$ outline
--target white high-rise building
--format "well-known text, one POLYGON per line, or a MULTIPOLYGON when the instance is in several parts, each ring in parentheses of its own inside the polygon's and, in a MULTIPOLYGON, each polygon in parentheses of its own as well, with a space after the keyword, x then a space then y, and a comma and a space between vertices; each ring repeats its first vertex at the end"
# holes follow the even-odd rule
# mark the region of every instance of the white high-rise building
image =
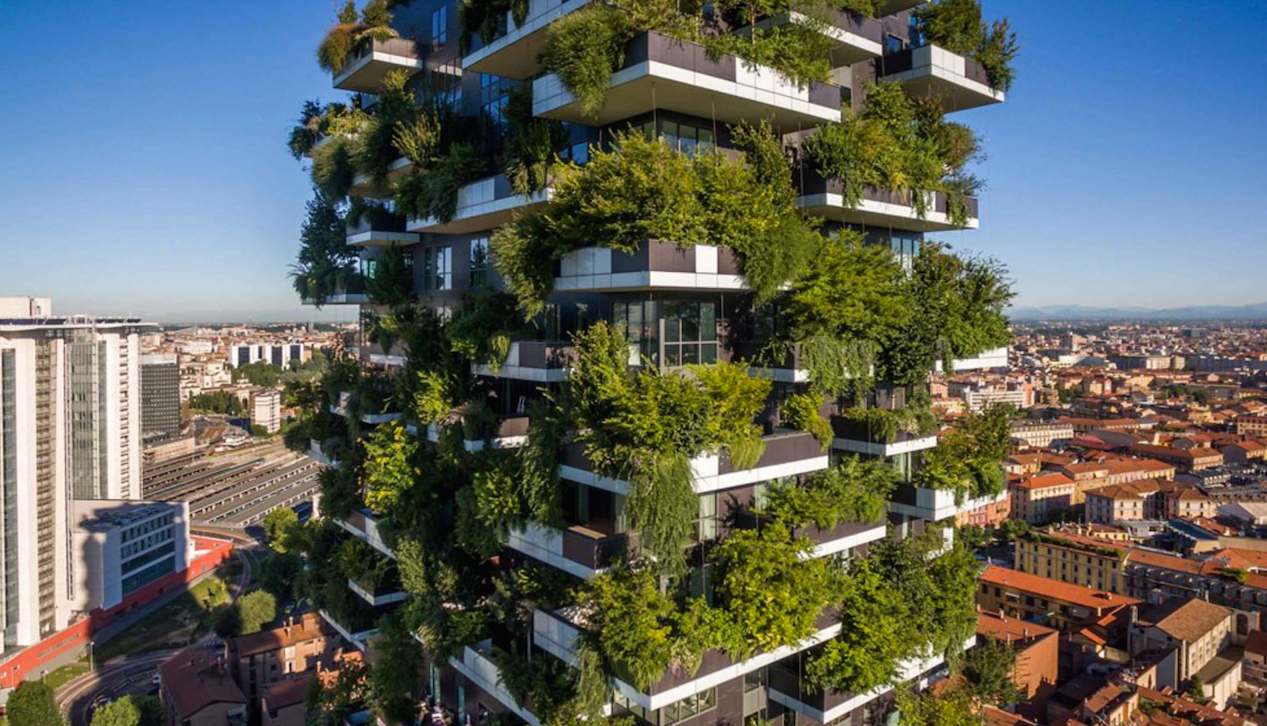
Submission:
POLYGON ((137 319, 96 319, 85 317, 53 317, 48 299, 0 297, 0 634, 0 653, 14 647, 30 645, 67 626, 74 615, 57 604, 76 599, 77 584, 71 576, 72 500, 135 500, 141 498, 142 462, 140 360, 140 335, 148 326, 137 319))

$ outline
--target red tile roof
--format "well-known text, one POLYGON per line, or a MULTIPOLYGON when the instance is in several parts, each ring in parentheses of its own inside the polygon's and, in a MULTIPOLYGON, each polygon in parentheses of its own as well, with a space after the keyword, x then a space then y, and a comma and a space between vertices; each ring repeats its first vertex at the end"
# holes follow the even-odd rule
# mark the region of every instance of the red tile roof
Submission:
POLYGON ((985 583, 1019 591, 1037 594, 1047 599, 1060 601, 1096 610, 1141 604, 1141 600, 1025 573, 991 564, 982 574, 980 580, 985 583))

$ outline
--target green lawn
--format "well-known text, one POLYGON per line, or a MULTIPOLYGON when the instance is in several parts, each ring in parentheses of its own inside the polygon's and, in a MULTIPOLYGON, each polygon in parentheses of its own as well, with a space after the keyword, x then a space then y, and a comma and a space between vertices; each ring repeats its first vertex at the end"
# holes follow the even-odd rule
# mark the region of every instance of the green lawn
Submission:
POLYGON ((139 653, 185 643, 209 629, 214 610, 230 600, 226 567, 222 566, 214 573, 163 607, 147 616, 108 642, 95 649, 94 658, 100 664, 120 655, 139 653))
POLYGON ((44 682, 52 689, 56 691, 69 682, 88 672, 88 664, 85 662, 77 662, 62 667, 50 673, 44 678, 44 682))

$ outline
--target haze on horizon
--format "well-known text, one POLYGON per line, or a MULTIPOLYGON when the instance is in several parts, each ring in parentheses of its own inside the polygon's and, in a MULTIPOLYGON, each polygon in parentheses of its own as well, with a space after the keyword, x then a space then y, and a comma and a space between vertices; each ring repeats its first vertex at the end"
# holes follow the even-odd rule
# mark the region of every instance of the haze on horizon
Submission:
MULTIPOLYGON (((134 314, 160 322, 354 321, 356 310, 334 306, 318 311, 300 306, 287 278, 309 189, 284 143, 304 99, 336 98, 312 53, 330 19, 300 0, 173 5, 145 0, 119 7, 82 0, 51 4, 20 0, 9 5, 0 32, 0 67, 22 70, 0 75, 0 110, 7 121, 0 192, 0 294, 51 297, 60 313, 134 314)), ((1058 305, 1154 309, 1201 305, 1262 304, 1267 252, 1258 218, 1267 148, 1254 142, 1267 100, 1267 61, 1253 44, 1193 43, 1225 33, 1219 14, 1192 12, 1192 2, 1165 0, 1143 12, 1127 3, 984 0, 987 13, 1008 14, 1023 43, 1014 90, 999 108, 956 115, 983 135, 989 156, 977 170, 988 183, 981 202, 982 230, 930 236, 1002 260, 1016 278, 1018 308, 1058 305)), ((1267 6, 1247 3, 1236 8, 1241 38, 1267 28, 1267 6)))

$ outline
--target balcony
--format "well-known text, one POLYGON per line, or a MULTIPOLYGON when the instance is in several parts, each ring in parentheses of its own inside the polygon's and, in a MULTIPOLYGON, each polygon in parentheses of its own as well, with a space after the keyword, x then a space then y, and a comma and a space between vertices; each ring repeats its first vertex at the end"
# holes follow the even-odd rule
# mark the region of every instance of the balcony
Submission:
MULTIPOLYGON (((774 434, 763 437, 766 448, 754 468, 737 470, 725 453, 704 455, 691 460, 694 490, 701 494, 734 488, 785 477, 810 473, 828 468, 830 459, 812 435, 804 432, 774 434)), ((622 495, 629 494, 630 486, 626 480, 602 476, 594 472, 581 444, 571 444, 564 447, 559 473, 562 478, 622 495)))
POLYGON ((368 642, 378 634, 378 630, 374 628, 362 628, 355 624, 345 624, 341 623, 325 610, 321 610, 318 614, 341 635, 346 642, 364 652, 368 646, 368 642))
MULTIPOLYGON (((482 451, 486 448, 499 449, 519 448, 527 444, 530 421, 529 416, 516 416, 500 419, 492 429, 486 432, 488 436, 481 438, 465 438, 462 443, 465 450, 472 453, 482 451)), ((432 443, 439 443, 441 435, 439 427, 434 424, 429 424, 427 428, 427 440, 432 443)))
POLYGON ((589 579, 604 571, 622 557, 629 547, 631 535, 625 534, 610 535, 578 525, 559 530, 529 522, 523 529, 511 531, 508 542, 509 548, 580 578, 589 579))
MULTIPOLYGON (((770 669, 769 700, 785 707, 821 724, 833 723, 891 691, 891 687, 885 686, 863 694, 833 692, 807 692, 802 684, 803 680, 795 663, 776 665, 770 669)), ((927 658, 909 659, 901 663, 899 681, 903 682, 918 679, 917 687, 923 688, 941 679, 946 672, 944 659, 939 655, 927 658)), ((976 642, 975 633, 965 644, 965 649, 973 647, 976 642)))
POLYGON ((780 359, 771 361, 763 360, 762 355, 765 344, 761 342, 749 341, 733 342, 728 346, 731 360, 746 361, 750 367, 749 374, 755 377, 768 379, 781 383, 803 383, 809 381, 809 371, 801 364, 801 343, 793 344, 780 359))
POLYGON ((880 21, 847 11, 825 8, 821 11, 829 15, 821 18, 794 11, 782 13, 757 24, 762 27, 771 27, 788 24, 806 25, 819 30, 831 40, 831 59, 833 68, 841 68, 882 56, 883 27, 880 21))
POLYGON ((823 179, 815 174, 807 173, 796 204, 811 215, 832 221, 870 227, 891 228, 903 230, 929 232, 979 228, 979 211, 977 198, 966 198, 967 220, 963 226, 951 222, 949 199, 942 192, 930 193, 925 214, 921 218, 908 196, 884 190, 867 188, 856 206, 847 206, 843 192, 843 183, 838 179, 823 179))
POLYGON ((404 601, 408 599, 408 594, 402 590, 398 583, 393 586, 382 585, 375 587, 360 584, 352 579, 348 579, 348 588, 372 607, 379 607, 404 601))
POLYGON ((877 5, 876 17, 883 17, 914 9, 928 0, 883 0, 877 5))
MULTIPOLYGON (((368 425, 379 425, 402 419, 402 413, 385 410, 390 407, 391 390, 368 386, 362 394, 364 398, 362 404, 367 410, 359 414, 359 422, 368 425)), ((346 418, 349 414, 348 409, 352 401, 352 391, 340 391, 338 403, 330 405, 328 409, 330 413, 346 418)))
MULTIPOLYGON (((979 370, 986 370, 998 368, 1007 368, 1009 364, 1008 360, 1009 348, 1005 346, 1000 348, 987 350, 972 358, 955 360, 953 366, 955 372, 979 370)), ((943 370, 940 360, 935 367, 939 371, 943 370)))
POLYGON ((885 458, 931 449, 937 446, 937 434, 925 435, 901 431, 889 440, 869 428, 866 423, 854 420, 841 415, 831 416, 831 423, 834 435, 832 446, 834 450, 885 458))
POLYGON ((835 527, 825 530, 811 524, 796 528, 792 535, 797 538, 806 537, 816 544, 810 557, 819 558, 850 551, 884 539, 887 535, 887 524, 882 522, 839 522, 835 527))
POLYGON ((310 445, 307 454, 308 457, 326 466, 333 468, 337 468, 341 463, 338 459, 324 451, 321 443, 315 439, 310 439, 310 445))
POLYGON ((383 81, 390 72, 397 70, 416 72, 422 70, 424 66, 413 40, 400 38, 382 41, 368 38, 358 44, 347 56, 342 72, 334 76, 333 85, 336 89, 360 93, 376 94, 380 91, 383 81))
POLYGON ((961 515, 983 507, 1002 503, 1008 499, 1007 490, 995 495, 988 495, 956 503, 955 493, 947 490, 939 490, 903 485, 897 489, 891 499, 889 507, 890 512, 906 516, 935 522, 961 515))
POLYGON ((486 654, 491 647, 490 641, 484 641, 473 646, 464 646, 460 661, 457 657, 449 657, 449 664, 465 678, 531 726, 540 726, 540 721, 532 712, 519 705, 514 697, 502 684, 502 678, 499 668, 486 654))
POLYGON ((491 366, 483 364, 473 364, 473 372, 477 375, 541 383, 549 383, 560 382, 566 379, 575 360, 576 351, 572 343, 554 342, 518 341, 512 342, 506 359, 498 369, 494 370, 491 366))
MULTIPOLYGON (((365 291, 364 279, 357 275, 350 279, 338 284, 333 292, 326 297, 322 305, 361 305, 369 303, 369 298, 365 291)), ((301 302, 305 305, 316 305, 316 302, 308 298, 303 298, 301 302)))
POLYGON ((372 223, 363 217, 356 225, 347 225, 347 244, 352 246, 369 247, 389 247, 413 245, 420 243, 420 235, 405 231, 404 219, 378 220, 372 223))
POLYGON ((675 242, 646 241, 635 253, 625 253, 602 247, 589 247, 569 253, 560 261, 558 274, 554 281, 555 290, 561 292, 593 291, 598 292, 664 290, 697 291, 737 291, 747 289, 732 250, 708 245, 679 245, 675 242))
POLYGON ((596 118, 587 116, 556 74, 548 74, 533 81, 534 116, 590 125, 607 125, 644 113, 669 110, 726 123, 755 118, 768 118, 777 130, 794 131, 841 119, 841 88, 828 84, 813 84, 801 89, 770 68, 747 63, 730 55, 711 60, 702 46, 653 33, 642 33, 626 45, 624 66, 613 75, 606 104, 596 118))
POLYGON ((397 558, 394 551, 387 545, 379 529, 379 516, 367 508, 352 511, 345 519, 331 518, 335 523, 350 534, 365 542, 381 553, 393 559, 397 558))
POLYGON ((530 196, 516 195, 505 175, 496 175, 465 185, 459 190, 456 213, 447 223, 435 218, 419 219, 411 218, 406 228, 412 232, 455 234, 466 234, 494 229, 511 221, 517 214, 544 205, 550 198, 551 192, 548 188, 530 196))
POLYGON ((977 62, 934 45, 924 45, 881 57, 876 63, 878 80, 900 82, 909 95, 934 97, 941 100, 945 112, 959 111, 1004 102, 1005 93, 992 87, 985 69, 977 62))
MULTIPOLYGON (((736 662, 720 650, 705 651, 699 670, 694 674, 671 671, 644 693, 619 678, 613 679, 613 686, 631 701, 648 710, 658 710, 681 700, 742 677, 835 637, 842 629, 835 612, 829 610, 820 615, 815 633, 796 645, 786 646, 736 662)), ((571 608, 548 613, 540 610, 533 611, 533 643, 543 650, 568 663, 575 662, 575 643, 579 636, 578 617, 571 608)))
POLYGON ((393 195, 392 184, 407 176, 413 171, 414 165, 408 158, 402 157, 389 165, 386 184, 379 184, 370 179, 368 175, 361 173, 355 175, 349 189, 349 196, 371 199, 390 199, 393 195))
POLYGON ((505 22, 509 31, 487 44, 473 51, 463 58, 462 65, 464 69, 523 81, 534 76, 540 71, 538 57, 546 45, 548 26, 556 20, 587 5, 592 0, 529 0, 527 14, 523 24, 516 26, 508 12, 505 22))

